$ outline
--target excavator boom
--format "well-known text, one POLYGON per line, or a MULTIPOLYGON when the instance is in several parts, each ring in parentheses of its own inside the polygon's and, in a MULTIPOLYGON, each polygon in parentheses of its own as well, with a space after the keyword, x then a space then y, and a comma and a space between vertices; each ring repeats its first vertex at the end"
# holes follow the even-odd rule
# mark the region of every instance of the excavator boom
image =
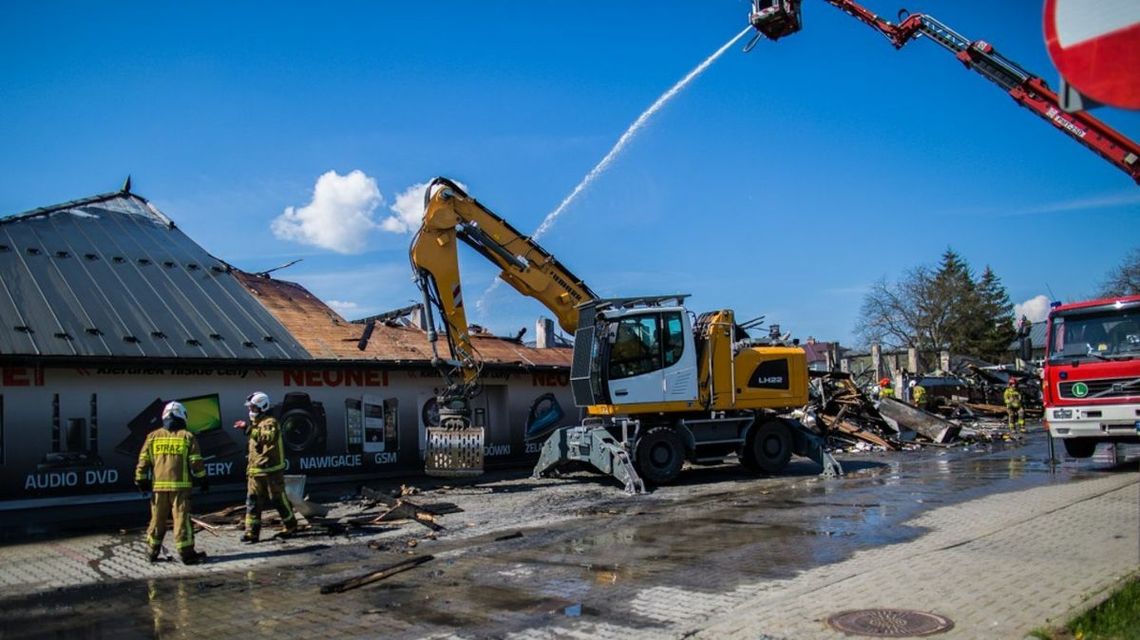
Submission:
POLYGON ((523 295, 536 299, 550 310, 564 330, 573 335, 578 325, 577 305, 598 298, 592 290, 534 241, 519 232, 503 219, 479 203, 454 182, 445 178, 436 178, 430 183, 425 196, 425 212, 422 226, 413 240, 410 253, 413 269, 430 309, 436 309, 444 322, 454 364, 462 370, 464 378, 471 379, 477 372, 477 354, 470 337, 459 272, 457 240, 461 240, 501 269, 500 278, 523 295))

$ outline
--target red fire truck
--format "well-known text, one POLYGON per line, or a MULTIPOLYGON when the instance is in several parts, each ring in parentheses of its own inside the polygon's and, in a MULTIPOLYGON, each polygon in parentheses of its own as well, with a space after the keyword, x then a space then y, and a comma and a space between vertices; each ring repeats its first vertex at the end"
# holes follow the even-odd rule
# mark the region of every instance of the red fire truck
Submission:
POLYGON ((1091 456, 1099 442, 1121 442, 1140 443, 1140 295, 1055 305, 1049 314, 1043 385, 1044 415, 1051 437, 1061 439, 1069 456, 1084 458, 1091 456))

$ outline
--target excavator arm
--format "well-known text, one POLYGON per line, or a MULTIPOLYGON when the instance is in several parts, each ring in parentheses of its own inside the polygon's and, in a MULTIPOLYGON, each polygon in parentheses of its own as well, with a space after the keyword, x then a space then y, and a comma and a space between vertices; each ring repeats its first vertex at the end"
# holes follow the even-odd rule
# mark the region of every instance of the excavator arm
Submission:
POLYGON ((482 363, 470 333, 462 291, 458 258, 458 242, 462 241, 501 269, 499 277, 523 295, 536 299, 551 311, 565 331, 573 334, 578 324, 577 305, 597 298, 586 285, 537 244, 470 196, 454 182, 445 178, 433 179, 425 192, 425 207, 422 225, 413 238, 409 254, 415 279, 424 297, 429 340, 433 351, 433 362, 445 376, 447 387, 437 398, 440 414, 439 428, 429 428, 427 472, 437 475, 474 475, 481 471, 482 431, 471 427, 469 402, 479 391, 479 379, 482 363), (441 358, 437 345, 440 330, 436 328, 434 315, 439 315, 442 330, 448 342, 450 358, 441 358))
MULTIPOLYGON (((875 14, 853 0, 823 0, 882 34, 898 50, 914 39, 924 36, 951 52, 961 63, 1001 88, 1016 102, 1126 173, 1140 184, 1140 145, 1086 112, 1067 113, 1062 110, 1059 96, 1049 88, 1046 82, 996 51, 993 46, 983 40, 971 41, 938 20, 926 14, 899 11, 899 22, 895 24, 875 14)), ((750 22, 760 36, 775 40, 798 31, 802 26, 799 15, 801 0, 753 0, 750 22)), ((755 38, 745 49, 750 50, 755 44, 755 38)))
MULTIPOLYGON (((422 225, 412 241, 410 258, 417 281, 428 305, 439 313, 455 365, 462 370, 464 380, 469 383, 478 375, 478 358, 469 333, 459 273, 457 240, 461 240, 501 269, 498 277, 523 295, 536 299, 550 310, 564 330, 573 334, 578 324, 577 305, 598 298, 587 286, 533 240, 519 232, 503 219, 466 194, 457 184, 445 178, 435 178, 425 194, 425 211, 422 225)), ((436 340, 429 329, 429 339, 436 340)))

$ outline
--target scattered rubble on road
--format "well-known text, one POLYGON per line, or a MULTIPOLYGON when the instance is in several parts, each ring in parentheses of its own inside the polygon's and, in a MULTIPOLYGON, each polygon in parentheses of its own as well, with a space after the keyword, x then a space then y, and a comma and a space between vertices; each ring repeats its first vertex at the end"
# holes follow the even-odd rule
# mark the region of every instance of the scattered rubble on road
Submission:
MULTIPOLYGON (((310 501, 307 496, 303 499, 309 507, 306 512, 296 509, 305 521, 298 530, 297 535, 325 534, 337 535, 358 531, 390 530, 403 523, 415 522, 431 530, 434 534, 445 529, 441 521, 443 516, 464 511, 459 506, 448 502, 422 503, 410 500, 407 496, 419 494, 419 489, 403 484, 398 490, 387 492, 361 487, 359 495, 341 498, 346 507, 333 510, 330 506, 310 501)), ((215 535, 222 530, 240 531, 244 528, 245 505, 235 505, 207 514, 192 517, 196 532, 205 531, 215 535)), ((266 513, 265 524, 272 527, 280 524, 279 515, 266 513)), ((297 508, 294 496, 290 494, 291 500, 297 508)))

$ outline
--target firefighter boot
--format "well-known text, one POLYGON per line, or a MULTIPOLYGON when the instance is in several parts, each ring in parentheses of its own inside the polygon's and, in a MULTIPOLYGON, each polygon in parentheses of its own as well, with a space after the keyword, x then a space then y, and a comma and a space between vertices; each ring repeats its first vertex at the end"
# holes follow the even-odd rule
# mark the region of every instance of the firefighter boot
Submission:
POLYGON ((295 519, 283 525, 280 531, 278 532, 277 537, 284 538, 292 537, 297 532, 298 526, 297 522, 295 519))
POLYGON ((160 554, 161 547, 150 547, 148 552, 147 557, 148 562, 152 563, 156 562, 160 554))
POLYGON ((248 544, 257 543, 259 540, 259 530, 254 528, 247 528, 240 539, 241 542, 248 544))
POLYGON ((183 564, 188 565, 194 565, 199 564, 205 561, 207 554, 203 552, 196 551, 191 548, 180 553, 183 564))

